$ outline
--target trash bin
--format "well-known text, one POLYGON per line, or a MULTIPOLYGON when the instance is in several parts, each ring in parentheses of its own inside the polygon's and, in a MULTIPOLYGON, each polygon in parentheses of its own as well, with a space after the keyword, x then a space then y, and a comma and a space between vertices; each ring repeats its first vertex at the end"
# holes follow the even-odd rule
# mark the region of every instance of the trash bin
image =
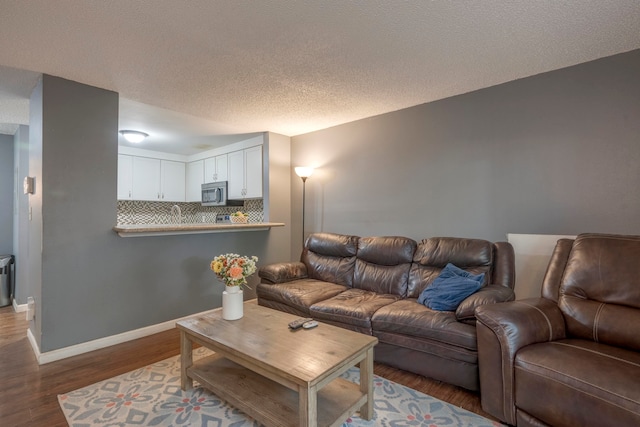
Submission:
POLYGON ((13 281, 14 276, 13 267, 15 263, 14 255, 0 255, 0 308, 12 304, 14 288, 13 281))

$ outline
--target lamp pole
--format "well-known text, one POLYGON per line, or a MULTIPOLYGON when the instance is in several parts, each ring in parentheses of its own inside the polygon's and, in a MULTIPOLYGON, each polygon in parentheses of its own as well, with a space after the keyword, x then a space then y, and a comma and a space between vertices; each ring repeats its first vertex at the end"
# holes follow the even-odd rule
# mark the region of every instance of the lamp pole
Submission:
POLYGON ((301 177, 303 184, 303 194, 302 225, 302 246, 304 249, 305 237, 305 217, 306 195, 306 181, 308 177, 304 176, 302 177, 301 177))
POLYGON ((295 167, 295 173, 302 179, 303 185, 303 192, 302 197, 303 195, 302 218, 302 246, 304 249, 305 237, 305 217, 306 195, 306 182, 307 178, 311 176, 314 170, 313 168, 309 167, 295 167))

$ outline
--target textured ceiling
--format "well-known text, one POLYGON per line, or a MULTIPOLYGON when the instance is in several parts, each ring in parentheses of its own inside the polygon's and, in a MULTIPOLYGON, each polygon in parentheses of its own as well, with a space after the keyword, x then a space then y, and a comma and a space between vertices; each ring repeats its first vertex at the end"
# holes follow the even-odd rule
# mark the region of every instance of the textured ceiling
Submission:
MULTIPOLYGON (((194 129, 188 137, 269 131, 291 136, 419 104, 610 55, 640 48, 640 0, 558 0, 392 1, 371 0, 361 1, 327 0, 320 1, 174 0, 0 0, 0 124, 28 123, 28 95, 37 78, 33 72, 23 77, 16 69, 54 75, 119 92, 134 118, 121 116, 121 125, 152 126, 185 120, 184 129, 194 129)), ((166 136, 183 132, 166 129, 166 136)), ((142 129, 154 135, 154 129, 142 129)))

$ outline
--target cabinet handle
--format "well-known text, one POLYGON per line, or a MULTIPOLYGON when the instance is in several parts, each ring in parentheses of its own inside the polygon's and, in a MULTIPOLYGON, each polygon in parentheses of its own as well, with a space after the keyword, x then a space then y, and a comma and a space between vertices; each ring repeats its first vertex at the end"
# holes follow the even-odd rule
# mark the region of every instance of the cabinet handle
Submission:
POLYGON ((162 199, 164 199, 164 193, 162 193, 162 199))
POLYGON ((131 190, 129 190, 129 198, 131 198, 131 190))
POLYGON ((160 199, 160 193, 158 193, 157 196, 158 199, 160 199))

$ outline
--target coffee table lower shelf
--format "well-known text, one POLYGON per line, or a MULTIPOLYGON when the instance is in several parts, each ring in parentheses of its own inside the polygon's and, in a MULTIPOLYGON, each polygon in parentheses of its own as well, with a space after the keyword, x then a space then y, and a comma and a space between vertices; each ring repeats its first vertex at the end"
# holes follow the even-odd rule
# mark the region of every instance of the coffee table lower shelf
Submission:
MULTIPOLYGON (((195 380, 221 398, 266 426, 295 427, 299 426, 299 397, 297 392, 231 361, 218 354, 213 355, 196 361, 187 371, 187 375, 195 380)), ((317 405, 318 427, 327 427, 340 426, 348 417, 357 412, 367 399, 367 395, 360 391, 359 385, 342 378, 336 378, 317 392, 317 405)))

